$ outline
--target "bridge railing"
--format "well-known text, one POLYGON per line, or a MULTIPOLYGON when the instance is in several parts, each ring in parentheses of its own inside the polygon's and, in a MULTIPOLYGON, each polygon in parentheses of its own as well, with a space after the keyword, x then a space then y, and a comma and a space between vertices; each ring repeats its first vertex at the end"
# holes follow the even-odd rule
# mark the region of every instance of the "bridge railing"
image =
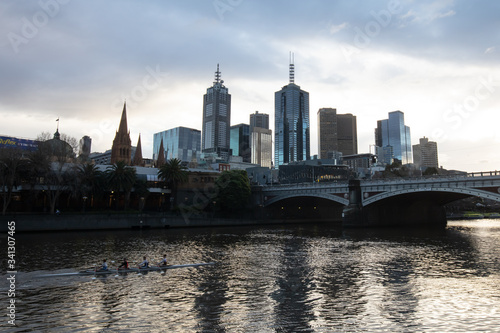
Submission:
POLYGON ((479 177, 496 176, 500 176, 500 171, 496 171, 497 170, 493 171, 485 171, 479 172, 467 173, 467 177, 479 177))
MULTIPOLYGON (((432 175, 417 177, 391 178, 384 178, 364 180, 363 184, 372 183, 383 183, 385 184, 405 182, 410 182, 435 181, 441 179, 447 180, 486 177, 500 176, 500 171, 485 171, 468 173, 444 175, 432 175)), ((348 180, 336 180, 338 181, 316 183, 308 182, 289 184, 276 184, 264 186, 266 189, 270 189, 274 188, 279 189, 307 188, 312 188, 336 186, 345 186, 348 182, 348 180)))

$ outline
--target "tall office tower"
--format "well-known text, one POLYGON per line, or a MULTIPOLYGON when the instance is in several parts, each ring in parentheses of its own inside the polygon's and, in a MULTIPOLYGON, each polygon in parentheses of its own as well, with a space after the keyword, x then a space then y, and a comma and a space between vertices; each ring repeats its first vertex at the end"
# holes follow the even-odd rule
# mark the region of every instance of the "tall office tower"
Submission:
POLYGON ((124 102, 122 114, 118 131, 117 130, 113 142, 111 154, 111 164, 114 164, 119 161, 123 161, 129 166, 131 162, 131 157, 132 149, 131 144, 130 133, 127 128, 126 105, 124 102))
POLYGON ((337 129, 338 149, 344 156, 358 154, 357 141, 357 125, 356 116, 349 114, 337 114, 337 129))
POLYGON ((272 130, 269 129, 269 115, 260 113, 257 110, 255 113, 250 115, 250 141, 251 159, 251 163, 260 165, 263 167, 267 167, 271 168, 272 164, 272 130))
POLYGON ((215 80, 212 87, 207 88, 207 92, 204 96, 203 107, 202 149, 202 153, 214 153, 224 161, 228 161, 230 153, 230 129, 231 107, 231 96, 228 92, 228 89, 223 85, 224 81, 220 79, 219 63, 215 75, 215 80))
POLYGON ((328 158, 328 153, 331 152, 338 151, 337 128, 337 117, 335 108, 320 108, 317 113, 318 125, 318 151, 320 159, 324 159, 328 158))
POLYGON ((339 152, 343 155, 350 155, 357 154, 357 134, 356 117, 351 114, 337 114, 335 108, 323 108, 318 111, 318 148, 319 156, 322 160, 332 155, 332 152, 339 152))
POLYGON ((80 139, 79 144, 79 158, 85 161, 89 159, 89 157, 91 150, 91 145, 92 139, 88 136, 84 136, 80 139))
POLYGON ((241 156, 243 162, 250 163, 251 159, 250 142, 250 126, 246 124, 239 124, 230 127, 230 146, 233 156, 241 156))
POLYGON ((430 167, 438 168, 439 164, 438 163, 438 156, 437 143, 432 141, 425 137, 419 139, 419 144, 413 146, 413 160, 416 167, 424 169, 430 167))
MULTIPOLYGON (((376 150, 386 152, 391 150, 387 148, 392 146, 393 158, 402 162, 402 164, 407 164, 412 162, 412 158, 410 128, 404 124, 404 113, 400 111, 394 111, 389 113, 388 119, 377 121, 377 127, 375 130, 375 143, 377 147, 382 148, 376 150)), ((378 156, 379 160, 384 163, 389 164, 391 163, 386 153, 378 156)))
POLYGON ((258 164, 262 167, 272 168, 272 130, 259 127, 254 127, 253 131, 251 134, 250 145, 251 143, 251 163, 258 164))
POLYGON ((250 114, 250 133, 252 133, 253 128, 256 127, 267 129, 269 129, 269 115, 267 114, 259 113, 257 110, 254 114, 250 114))
POLYGON ((172 158, 176 158, 184 162, 189 162, 196 161, 200 158, 201 150, 201 132, 195 129, 183 127, 177 127, 175 128, 160 132, 154 134, 153 141, 153 160, 159 160, 161 146, 163 149, 163 155, 166 161, 172 158))
POLYGON ((292 58, 290 64, 290 75, 289 84, 285 86, 279 91, 275 93, 275 165, 279 167, 280 165, 297 161, 310 160, 310 139, 309 116, 309 93, 300 89, 300 87, 294 83, 294 66, 292 58))

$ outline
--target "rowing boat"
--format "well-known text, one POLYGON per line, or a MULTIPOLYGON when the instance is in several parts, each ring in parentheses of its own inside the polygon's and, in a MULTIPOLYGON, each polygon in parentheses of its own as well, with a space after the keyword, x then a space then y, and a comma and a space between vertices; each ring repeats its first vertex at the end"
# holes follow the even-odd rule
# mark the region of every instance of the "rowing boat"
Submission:
POLYGON ((70 276, 77 276, 100 275, 120 274, 135 273, 144 273, 152 271, 163 271, 171 269, 184 268, 205 266, 210 265, 214 265, 216 262, 210 262, 208 263, 180 264, 178 265, 156 266, 152 266, 145 268, 137 268, 119 269, 97 270, 90 269, 84 270, 79 271, 79 272, 59 273, 41 275, 38 277, 47 277, 70 276))

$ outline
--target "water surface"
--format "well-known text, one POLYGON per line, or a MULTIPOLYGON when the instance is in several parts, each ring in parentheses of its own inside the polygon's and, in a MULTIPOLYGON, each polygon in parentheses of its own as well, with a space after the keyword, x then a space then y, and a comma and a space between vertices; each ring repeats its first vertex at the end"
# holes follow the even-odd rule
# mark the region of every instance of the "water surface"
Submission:
MULTIPOLYGON (((0 325, 4 331, 21 332, 37 331, 58 332, 304 332, 416 332, 452 332, 497 331, 500 320, 500 220, 452 221, 445 230, 342 229, 336 225, 323 224, 228 228, 170 229, 160 230, 38 233, 17 235, 16 328, 7 325, 6 312, 0 325), (143 275, 130 274, 116 277, 72 276, 45 278, 37 277, 46 273, 69 272, 94 265, 104 258, 118 262, 123 256, 140 262, 143 255, 158 261, 165 252, 171 264, 179 264, 216 261, 217 265, 170 270, 164 275, 154 271, 143 275)), ((6 284, 2 284, 0 303, 4 309, 8 301, 6 284)), ((6 240, 2 237, 0 246, 6 249, 6 240)), ((2 272, 6 271, 6 260, 2 261, 2 272)))

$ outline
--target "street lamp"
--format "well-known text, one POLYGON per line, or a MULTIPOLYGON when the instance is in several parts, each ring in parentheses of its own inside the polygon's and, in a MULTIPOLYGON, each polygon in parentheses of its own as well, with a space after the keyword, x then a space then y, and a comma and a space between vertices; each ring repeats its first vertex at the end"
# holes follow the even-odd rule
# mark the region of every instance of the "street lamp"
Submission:
POLYGON ((86 201, 88 198, 87 196, 83 196, 82 200, 83 198, 83 210, 82 208, 83 212, 85 212, 86 202, 86 201))

